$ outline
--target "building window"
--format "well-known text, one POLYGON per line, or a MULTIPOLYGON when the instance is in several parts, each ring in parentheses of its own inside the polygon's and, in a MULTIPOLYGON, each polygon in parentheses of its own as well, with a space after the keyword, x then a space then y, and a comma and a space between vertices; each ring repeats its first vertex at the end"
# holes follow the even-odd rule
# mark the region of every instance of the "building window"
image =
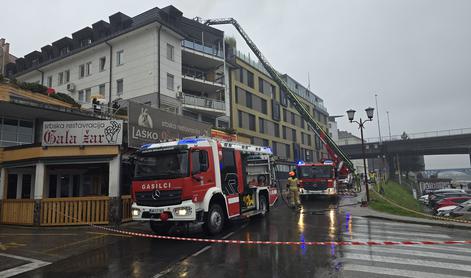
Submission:
POLYGON ((295 113, 291 112, 291 123, 294 127, 296 124, 296 117, 295 113))
POLYGON ((123 79, 119 79, 115 82, 117 82, 117 95, 122 95, 123 93, 123 79))
POLYGON ((91 73, 91 66, 92 62, 87 62, 85 66, 86 72, 86 74, 88 77, 91 73))
POLYGON ((86 89, 78 91, 78 94, 79 102, 84 103, 89 103, 91 98, 91 89, 89 88, 87 89, 86 89))
POLYGON ((259 87, 259 91, 260 93, 264 93, 264 92, 263 88, 264 90, 263 82, 264 82, 262 78, 259 77, 258 81, 259 87))
POLYGON ((259 118, 259 132, 263 134, 264 133, 266 132, 265 127, 265 122, 263 118, 259 118))
POLYGON ((280 104, 274 99, 272 99, 272 119, 276 121, 280 121, 280 104))
POLYGON ((297 141, 297 137, 296 130, 294 129, 292 129, 292 141, 295 142, 297 141))
POLYGON ((271 85, 271 97, 272 99, 276 99, 276 94, 275 96, 276 89, 274 85, 271 85))
POLYGON ((274 127, 274 134, 277 138, 278 137, 280 136, 279 129, 279 124, 276 124, 275 122, 274 127))
POLYGON ((121 50, 116 53, 117 66, 124 64, 124 60, 122 59, 124 59, 123 54, 124 56, 124 50, 121 50))
POLYGON ((47 79, 47 87, 52 87, 52 76, 48 76, 47 79))
POLYGON ((85 75, 85 65, 83 64, 79 66, 79 78, 83 78, 85 75))
POLYGON ((254 88, 254 74, 252 72, 248 71, 247 72, 247 85, 252 88, 254 88))
POLYGON ((105 97, 105 84, 101 84, 100 86, 99 84, 99 92, 100 96, 105 97))
POLYGON ((243 128, 243 116, 242 111, 238 111, 238 124, 239 128, 243 128))
POLYGON ((288 127, 284 126, 283 125, 282 130, 283 139, 287 139, 287 128, 288 127))
POLYGON ((287 115, 287 110, 285 109, 283 109, 283 120, 284 122, 288 122, 287 116, 288 114, 287 115))
POLYGON ((267 114, 267 101, 263 99, 261 99, 261 112, 265 114, 267 114))
POLYGON ((19 145, 25 144, 29 144, 33 143, 33 122, 29 121, 13 119, 9 118, 0 118, 0 147, 14 146, 19 145))
POLYGON ((249 118, 249 128, 250 130, 254 131, 256 130, 255 125, 255 116, 251 114, 248 114, 249 118))
POLYGON ((65 47, 60 50, 60 55, 62 55, 60 56, 65 55, 70 52, 70 49, 67 45, 67 47, 65 47))
POLYGON ((64 72, 60 72, 58 75, 58 85, 62 85, 64 81, 64 72))
POLYGON ((172 61, 174 61, 174 46, 171 45, 167 43, 167 58, 172 61))
POLYGON ((66 70, 65 73, 65 81, 67 84, 70 80, 70 70, 66 70))
POLYGON ((167 73, 167 89, 172 90, 174 90, 174 75, 167 73))
POLYGON ((252 95, 251 93, 246 91, 246 106, 249 108, 253 108, 252 95))
POLYGON ((101 57, 99 61, 99 70, 100 72, 105 70, 106 58, 107 57, 101 57))

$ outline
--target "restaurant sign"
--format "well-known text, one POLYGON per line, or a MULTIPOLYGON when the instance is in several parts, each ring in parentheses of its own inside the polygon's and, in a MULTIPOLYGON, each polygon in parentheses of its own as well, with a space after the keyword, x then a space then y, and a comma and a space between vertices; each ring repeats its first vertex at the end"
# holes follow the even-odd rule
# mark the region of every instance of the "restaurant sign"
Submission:
POLYGON ((123 121, 119 120, 91 120, 89 121, 47 121, 43 123, 42 138, 42 146, 59 146, 88 145, 121 145, 123 136, 123 121))

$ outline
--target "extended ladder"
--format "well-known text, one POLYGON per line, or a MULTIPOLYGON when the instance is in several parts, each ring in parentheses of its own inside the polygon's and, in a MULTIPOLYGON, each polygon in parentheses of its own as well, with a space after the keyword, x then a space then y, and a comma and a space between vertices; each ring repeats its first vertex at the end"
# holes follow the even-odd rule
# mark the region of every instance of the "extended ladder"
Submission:
POLYGON ((210 25, 216 25, 231 24, 235 27, 270 75, 279 86, 281 90, 285 92, 288 99, 303 118, 311 127, 316 135, 317 135, 324 145, 334 161, 338 164, 341 159, 347 168, 354 172, 354 166, 350 159, 322 128, 302 104, 295 92, 290 89, 285 81, 281 77, 278 72, 274 69, 255 44, 246 33, 236 20, 232 18, 224 18, 222 19, 212 19, 205 21, 205 24, 210 25))

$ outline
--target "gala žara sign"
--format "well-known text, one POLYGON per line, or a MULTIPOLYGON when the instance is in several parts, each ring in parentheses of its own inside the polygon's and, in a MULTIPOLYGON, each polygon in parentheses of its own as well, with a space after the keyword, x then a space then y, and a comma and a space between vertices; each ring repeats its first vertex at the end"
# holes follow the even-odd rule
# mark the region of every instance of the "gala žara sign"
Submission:
POLYGON ((92 120, 90 121, 48 121, 43 123, 42 138, 42 146, 61 146, 84 145, 122 145, 123 129, 123 121, 119 120, 92 120))

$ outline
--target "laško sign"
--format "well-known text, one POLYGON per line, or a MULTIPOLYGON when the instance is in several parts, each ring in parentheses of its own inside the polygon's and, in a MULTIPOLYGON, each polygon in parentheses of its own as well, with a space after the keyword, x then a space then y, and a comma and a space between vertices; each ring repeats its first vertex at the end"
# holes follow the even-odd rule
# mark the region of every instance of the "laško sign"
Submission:
POLYGON ((42 138, 42 146, 61 146, 84 145, 122 145, 123 129, 123 121, 119 120, 91 120, 89 121, 48 121, 43 123, 42 138))

